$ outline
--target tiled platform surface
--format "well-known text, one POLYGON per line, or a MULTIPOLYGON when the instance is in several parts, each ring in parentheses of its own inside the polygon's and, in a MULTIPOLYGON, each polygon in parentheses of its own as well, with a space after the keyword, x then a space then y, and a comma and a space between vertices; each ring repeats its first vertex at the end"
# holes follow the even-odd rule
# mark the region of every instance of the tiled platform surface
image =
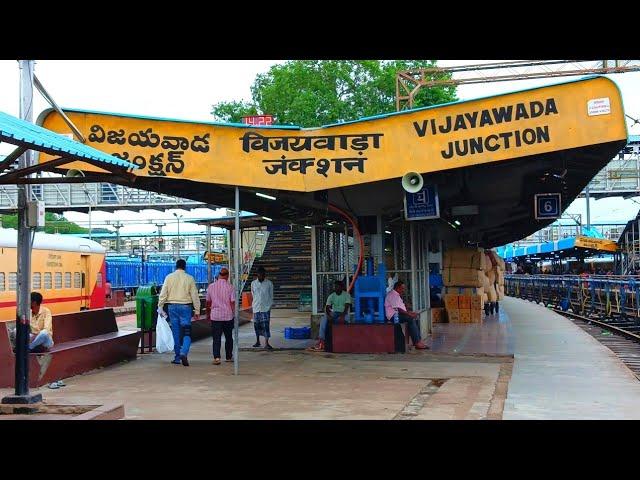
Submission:
POLYGON ((509 316, 515 349, 513 370, 503 415, 503 419, 640 419, 640 382, 624 364, 607 348, 567 319, 539 305, 524 300, 508 298, 501 305, 509 316))
POLYGON ((432 353, 462 355, 513 356, 515 345, 511 320, 508 313, 502 308, 498 314, 490 315, 484 318, 482 323, 451 323, 433 324, 433 334, 426 342, 432 353))
MULTIPOLYGON (((211 365, 211 339, 193 343, 190 368, 169 364, 170 354, 142 355, 137 361, 118 365, 68 379, 66 388, 56 390, 40 389, 50 403, 65 401, 82 404, 101 402, 123 403, 126 407, 126 418, 165 419, 393 419, 411 410, 414 419, 617 419, 640 418, 640 383, 612 352, 567 320, 540 306, 521 300, 507 299, 502 303, 500 315, 487 318, 482 325, 435 325, 431 351, 392 355, 349 355, 317 354, 294 350, 311 341, 282 339, 283 327, 308 325, 308 313, 275 310, 272 322, 273 345, 284 350, 269 352, 249 348, 255 340, 252 323, 240 327, 241 360, 239 377, 233 376, 233 364, 211 365), (448 379, 440 388, 429 396, 422 395, 432 379, 448 379)), ((121 328, 132 322, 123 318, 121 328)))

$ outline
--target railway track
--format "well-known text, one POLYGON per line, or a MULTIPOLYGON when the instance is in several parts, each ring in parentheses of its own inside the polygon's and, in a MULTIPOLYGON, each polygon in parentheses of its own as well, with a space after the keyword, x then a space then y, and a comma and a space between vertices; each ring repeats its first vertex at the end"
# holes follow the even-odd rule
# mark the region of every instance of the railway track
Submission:
POLYGON ((640 336, 638 333, 640 330, 640 326, 637 322, 617 320, 604 321, 600 319, 596 319, 585 317, 569 312, 565 312, 560 309, 554 309, 555 312, 568 318, 574 323, 616 354, 620 359, 633 373, 640 381, 640 336))

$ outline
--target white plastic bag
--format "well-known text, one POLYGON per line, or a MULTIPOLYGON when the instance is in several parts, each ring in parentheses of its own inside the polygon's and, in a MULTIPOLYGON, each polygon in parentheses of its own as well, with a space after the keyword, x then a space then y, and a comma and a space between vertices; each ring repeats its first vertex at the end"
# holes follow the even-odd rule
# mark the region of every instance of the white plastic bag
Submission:
POLYGON ((168 352, 173 351, 174 347, 174 341, 172 331, 167 321, 163 315, 158 314, 156 326, 156 351, 160 353, 164 353, 168 352))

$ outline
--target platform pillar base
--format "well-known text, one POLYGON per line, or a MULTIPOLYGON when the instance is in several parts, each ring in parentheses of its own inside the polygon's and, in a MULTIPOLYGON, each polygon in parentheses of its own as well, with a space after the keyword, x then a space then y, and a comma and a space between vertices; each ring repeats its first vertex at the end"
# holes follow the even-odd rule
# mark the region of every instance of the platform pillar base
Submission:
POLYGON ((21 395, 13 395, 5 396, 0 403, 5 404, 20 404, 18 405, 41 403, 42 401, 42 394, 38 393, 39 394, 21 395))

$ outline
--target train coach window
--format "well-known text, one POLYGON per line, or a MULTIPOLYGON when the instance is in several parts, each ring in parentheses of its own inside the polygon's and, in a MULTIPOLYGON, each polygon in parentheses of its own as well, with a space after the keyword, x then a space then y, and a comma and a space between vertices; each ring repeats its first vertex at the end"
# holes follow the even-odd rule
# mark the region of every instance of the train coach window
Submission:
POLYGON ((38 272, 34 273, 33 272, 32 285, 33 283, 32 288, 35 290, 40 289, 42 288, 41 281, 41 273, 38 272))
POLYGON ((62 273, 60 272, 55 272, 54 277, 54 288, 57 289, 61 289, 62 287, 62 273))
POLYGON ((81 288, 81 276, 79 272, 74 272, 74 288, 81 288))
POLYGON ((9 275, 9 290, 12 291, 16 291, 17 287, 17 272, 10 272, 9 275))
POLYGON ((0 291, 5 291, 6 289, 5 278, 5 274, 4 272, 0 272, 0 291))
POLYGON ((65 288, 71 288, 71 272, 65 272, 65 283, 64 281, 65 288))
POLYGON ((44 289, 51 289, 52 287, 52 276, 51 272, 45 272, 44 275, 44 289))
POLYGON ((97 274, 97 278, 96 285, 98 287, 102 287, 102 272, 98 272, 97 274))

